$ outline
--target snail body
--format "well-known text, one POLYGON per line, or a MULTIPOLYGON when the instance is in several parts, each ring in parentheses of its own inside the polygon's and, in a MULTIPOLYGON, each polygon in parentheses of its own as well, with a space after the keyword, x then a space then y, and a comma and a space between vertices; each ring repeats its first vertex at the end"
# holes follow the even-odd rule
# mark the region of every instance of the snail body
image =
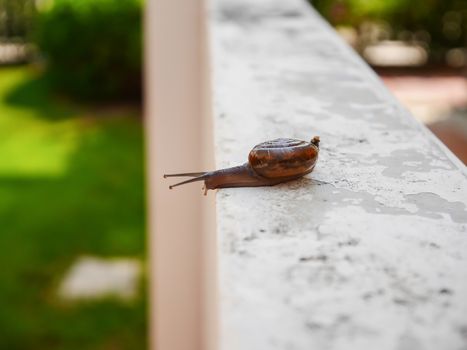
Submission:
POLYGON ((229 168, 206 172, 174 174, 164 175, 164 178, 169 177, 193 177, 191 179, 169 186, 170 189, 180 185, 198 181, 204 181, 206 191, 210 189, 237 187, 246 187, 269 186, 292 180, 297 179, 309 173, 313 170, 317 160, 319 151, 319 137, 314 137, 310 142, 291 139, 281 138, 261 143, 255 146, 250 152, 248 158, 248 162, 242 165, 229 168))

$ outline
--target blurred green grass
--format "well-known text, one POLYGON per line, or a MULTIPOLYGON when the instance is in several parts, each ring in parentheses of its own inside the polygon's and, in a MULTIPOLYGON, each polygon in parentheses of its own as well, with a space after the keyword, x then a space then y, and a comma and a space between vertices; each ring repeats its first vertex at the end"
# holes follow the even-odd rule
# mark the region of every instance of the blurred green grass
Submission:
POLYGON ((144 349, 146 345, 146 318, 145 291, 143 286, 138 300, 126 303, 110 299, 97 302, 66 304, 56 299, 56 286, 74 259, 83 254, 106 256, 130 256, 144 259, 144 229, 143 143, 140 113, 133 109, 84 107, 49 96, 48 84, 27 67, 0 68, 0 349, 18 350, 29 349, 144 349))

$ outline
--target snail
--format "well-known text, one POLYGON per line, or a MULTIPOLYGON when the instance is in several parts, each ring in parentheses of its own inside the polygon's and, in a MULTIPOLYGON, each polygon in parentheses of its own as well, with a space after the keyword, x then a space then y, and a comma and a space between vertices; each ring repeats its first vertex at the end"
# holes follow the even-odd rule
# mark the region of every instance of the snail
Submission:
POLYGON ((255 146, 249 153, 248 162, 242 165, 214 171, 172 174, 166 174, 163 178, 172 177, 192 177, 194 178, 169 186, 170 189, 185 184, 198 181, 204 181, 205 195, 209 189, 213 189, 235 187, 246 187, 271 186, 288 181, 297 179, 309 173, 313 170, 317 160, 319 151, 319 137, 315 136, 310 142, 286 138, 281 138, 261 143, 255 146))

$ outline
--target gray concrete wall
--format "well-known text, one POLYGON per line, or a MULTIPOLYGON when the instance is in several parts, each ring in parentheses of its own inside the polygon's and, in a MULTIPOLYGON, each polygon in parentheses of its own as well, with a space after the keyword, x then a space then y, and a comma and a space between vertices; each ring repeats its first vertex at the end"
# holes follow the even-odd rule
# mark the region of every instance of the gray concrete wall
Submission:
POLYGON ((217 164, 218 168, 244 163, 251 148, 257 143, 279 137, 287 137, 308 140, 315 135, 321 136, 321 153, 316 169, 304 179, 273 187, 226 189, 218 191, 219 277, 221 322, 220 327, 221 350, 329 349, 467 349, 467 181, 465 169, 458 160, 400 105, 365 64, 305 2, 300 0, 213 0, 210 25, 217 164))

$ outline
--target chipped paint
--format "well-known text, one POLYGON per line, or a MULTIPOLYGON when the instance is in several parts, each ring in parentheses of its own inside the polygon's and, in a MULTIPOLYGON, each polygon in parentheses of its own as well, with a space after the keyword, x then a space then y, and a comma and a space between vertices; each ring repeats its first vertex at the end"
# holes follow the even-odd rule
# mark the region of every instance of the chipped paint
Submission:
POLYGON ((253 146, 263 141, 283 137, 308 140, 315 135, 321 136, 320 158, 314 171, 303 179, 273 187, 229 189, 218 191, 219 258, 220 268, 221 350, 323 349, 461 349, 467 346, 467 175, 459 161, 402 107, 363 62, 339 40, 333 30, 301 0, 213 0, 211 28, 215 122, 218 167, 242 164, 253 146))

